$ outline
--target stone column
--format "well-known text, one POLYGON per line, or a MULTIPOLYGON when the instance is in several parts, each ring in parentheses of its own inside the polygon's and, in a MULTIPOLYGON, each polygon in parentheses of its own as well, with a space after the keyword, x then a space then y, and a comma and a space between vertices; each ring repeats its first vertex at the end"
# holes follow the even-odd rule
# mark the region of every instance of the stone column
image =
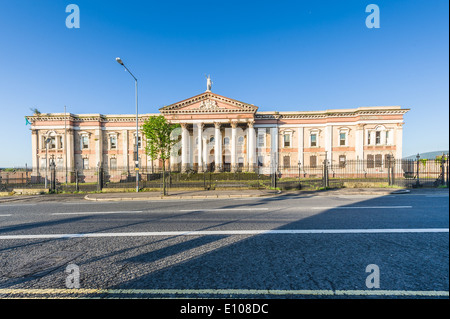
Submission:
POLYGON ((67 139, 66 143, 67 151, 67 162, 68 170, 69 172, 75 169, 74 161, 74 156, 75 158, 74 151, 74 130, 72 129, 67 129, 67 139))
POLYGON ((364 160, 364 125, 362 124, 358 124, 356 125, 355 138, 355 152, 356 158, 354 159, 360 160, 364 160))
POLYGON ((332 159, 333 159, 332 154, 332 149, 333 133, 332 135, 333 130, 333 126, 331 125, 327 125, 325 129, 325 149, 327 156, 326 156, 331 166, 333 164, 332 159))
POLYGON ((271 165, 270 173, 272 174, 276 172, 277 171, 278 163, 278 127, 272 127, 270 132, 271 136, 271 146, 270 167, 271 165))
POLYGON ((94 139, 95 137, 95 158, 96 160, 95 167, 102 166, 103 164, 103 138, 103 134, 101 127, 97 127, 99 128, 95 129, 95 134, 94 139))
POLYGON ((220 130, 221 124, 222 123, 214 122, 215 130, 215 136, 214 140, 215 142, 214 150, 215 160, 215 172, 220 172, 222 167, 221 162, 221 152, 220 148, 221 144, 221 134, 220 130))
POLYGON ((237 126, 237 122, 231 122, 232 131, 231 140, 231 172, 236 172, 237 168, 236 153, 236 142, 237 126))
POLYGON ((188 153, 188 144, 189 134, 186 123, 181 123, 182 132, 182 136, 181 163, 181 169, 182 173, 186 173, 187 171, 190 167, 188 153))
POLYGON ((203 137, 202 138, 203 125, 205 124, 201 123, 197 123, 197 134, 198 142, 197 146, 198 154, 198 172, 203 172, 203 162, 202 157, 203 153, 202 151, 203 137))
POLYGON ((256 145, 255 140, 255 136, 254 121, 250 121, 248 122, 249 132, 248 136, 249 140, 248 163, 250 172, 254 172, 255 170, 255 157, 256 151, 255 147, 256 145))
POLYGON ((298 130, 298 158, 297 165, 299 161, 303 167, 305 165, 303 157, 304 153, 304 129, 303 127, 299 127, 298 130))
POLYGON ((129 171, 128 170, 129 161, 128 154, 128 129, 127 131, 126 129, 122 131, 122 147, 123 165, 123 170, 129 171))
POLYGON ((395 159, 399 159, 398 160, 402 159, 402 143, 403 127, 403 123, 398 123, 395 131, 396 133, 396 138, 395 145, 396 149, 395 154, 395 159))
POLYGON ((38 152, 39 147, 38 134, 38 130, 34 129, 32 129, 32 176, 38 176, 39 174, 38 165, 41 164, 37 161, 39 161, 38 152))

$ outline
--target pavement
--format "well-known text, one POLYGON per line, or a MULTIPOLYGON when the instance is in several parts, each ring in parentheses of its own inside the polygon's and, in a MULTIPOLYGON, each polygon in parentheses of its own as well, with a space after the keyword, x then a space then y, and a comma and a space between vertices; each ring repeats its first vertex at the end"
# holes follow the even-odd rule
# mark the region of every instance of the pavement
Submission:
POLYGON ((353 188, 351 189, 334 189, 318 191, 289 191, 267 190, 231 190, 185 191, 171 191, 167 196, 162 196, 160 192, 149 192, 135 193, 131 192, 125 193, 99 193, 89 194, 84 197, 86 200, 97 201, 114 201, 151 200, 198 199, 209 199, 220 198, 218 199, 235 198, 262 197, 281 196, 290 196, 309 195, 318 196, 341 195, 379 195, 400 194, 409 193, 411 190, 399 189, 369 188, 353 188))
POLYGON ((424 188, 422 189, 404 189, 382 188, 342 188, 338 189, 334 189, 311 191, 294 190, 286 191, 260 189, 226 190, 177 190, 169 191, 168 195, 162 196, 161 192, 115 192, 82 194, 53 194, 31 195, 16 195, 0 197, 0 203, 19 201, 37 201, 42 202, 53 201, 78 200, 82 199, 92 201, 137 201, 160 200, 206 199, 217 199, 238 198, 261 197, 288 196, 328 196, 351 195, 377 195, 381 196, 388 195, 416 193, 423 194, 449 194, 449 189, 424 188))

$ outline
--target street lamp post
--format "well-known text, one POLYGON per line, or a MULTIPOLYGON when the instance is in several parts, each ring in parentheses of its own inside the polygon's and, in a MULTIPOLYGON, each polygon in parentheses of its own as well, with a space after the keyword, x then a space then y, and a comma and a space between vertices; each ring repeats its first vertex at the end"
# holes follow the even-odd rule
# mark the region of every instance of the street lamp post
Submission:
POLYGON ((139 132, 138 123, 138 80, 124 64, 122 60, 119 57, 115 59, 119 64, 123 66, 128 73, 134 78, 135 82, 135 91, 136 111, 136 136, 135 143, 136 147, 135 154, 136 154, 134 159, 135 161, 136 181, 136 192, 139 192, 139 157, 138 155, 139 147, 138 143, 139 139, 138 130, 139 132))

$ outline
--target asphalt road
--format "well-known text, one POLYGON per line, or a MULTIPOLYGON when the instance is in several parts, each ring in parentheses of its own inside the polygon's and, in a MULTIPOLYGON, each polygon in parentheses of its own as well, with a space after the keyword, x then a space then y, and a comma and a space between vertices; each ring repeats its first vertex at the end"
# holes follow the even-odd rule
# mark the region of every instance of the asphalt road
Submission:
POLYGON ((213 298, 448 298, 449 284, 449 192, 434 192, 381 196, 282 196, 266 198, 190 200, 131 202, 88 202, 79 197, 65 196, 51 200, 33 199, 0 204, 0 298, 15 297, 58 297, 62 296, 148 298, 158 297, 213 298))

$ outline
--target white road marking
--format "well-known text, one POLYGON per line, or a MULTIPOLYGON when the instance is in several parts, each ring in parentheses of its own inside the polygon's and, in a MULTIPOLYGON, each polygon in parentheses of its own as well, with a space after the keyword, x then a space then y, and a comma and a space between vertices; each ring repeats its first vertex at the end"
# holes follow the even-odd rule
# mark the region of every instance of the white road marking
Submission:
POLYGON ((76 212, 58 213, 53 213, 50 215, 93 215, 112 214, 124 214, 137 213, 141 213, 144 211, 108 211, 106 212, 76 212))
POLYGON ((267 210, 270 208, 218 208, 216 209, 193 209, 179 210, 179 212, 188 212, 203 211, 201 212, 210 211, 256 211, 267 210))
POLYGON ((7 217, 12 216, 12 214, 1 214, 0 217, 7 217))
POLYGON ((228 230, 206 231, 172 231, 150 232, 129 232, 107 233, 89 233, 67 234, 45 234, 23 235, 1 235, 0 240, 15 239, 59 239, 82 238, 95 238, 118 237, 140 237, 163 236, 196 236, 219 235, 269 235, 288 234, 292 235, 299 234, 365 234, 388 233, 449 233, 449 228, 412 228, 410 229, 310 229, 264 230, 228 230))

